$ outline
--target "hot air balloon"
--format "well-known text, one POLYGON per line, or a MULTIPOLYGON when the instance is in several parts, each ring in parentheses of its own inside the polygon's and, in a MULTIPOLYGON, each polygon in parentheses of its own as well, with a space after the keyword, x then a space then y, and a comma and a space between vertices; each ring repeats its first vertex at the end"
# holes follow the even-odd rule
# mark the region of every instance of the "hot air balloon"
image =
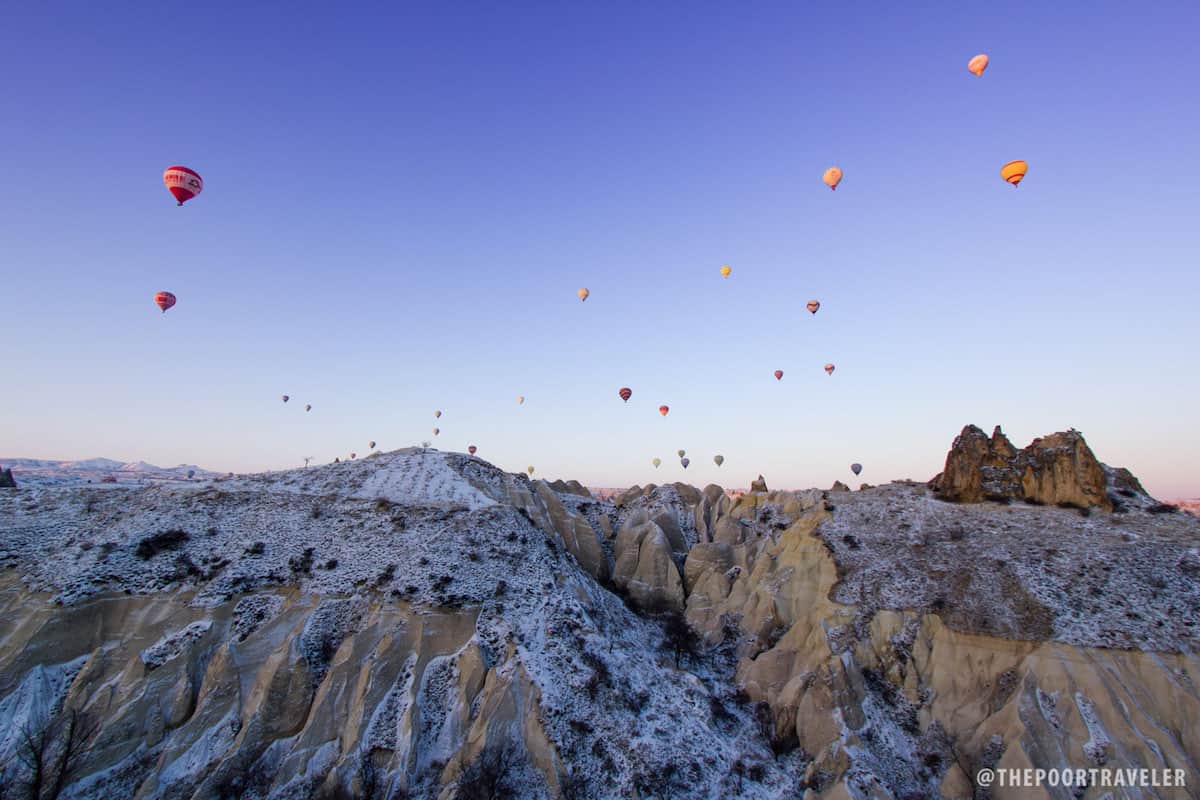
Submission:
POLYGON ((438 436, 440 433, 440 429, 436 427, 435 426, 432 430, 434 436, 438 436))
POLYGON ((831 190, 835 190, 842 179, 843 174, 841 169, 836 166, 832 166, 825 171, 822 178, 823 181, 831 190))
POLYGON ((720 268, 720 272, 723 277, 727 279, 730 275, 732 271, 731 266, 725 265, 720 268))
POLYGON ((619 396, 623 401, 628 402, 632 394, 631 388, 625 387, 621 387, 618 392, 619 396))
POLYGON ((835 369, 835 365, 831 363, 827 363, 824 367, 826 373, 831 376, 835 369))
POLYGON ((682 449, 681 449, 677 451, 677 456, 681 458, 682 458, 686 455, 686 451, 682 449))
POLYGON ((970 59, 967 66, 969 71, 978 77, 981 77, 989 62, 989 57, 985 54, 978 54, 970 59))
POLYGON ((690 459, 689 459, 685 457, 681 459, 681 465, 686 469, 690 463, 690 459))
POLYGON ((658 410, 661 415, 665 417, 669 411, 669 407, 666 405, 661 405, 658 410))
POLYGON ((1025 176, 1027 169, 1027 162, 1022 160, 1016 160, 1007 163, 1001 169, 1000 173, 1002 178, 1006 181, 1015 186, 1019 184, 1025 176))
POLYGON ((288 402, 290 398, 287 394, 281 396, 281 398, 282 402, 286 403, 288 402))
POLYGON ((656 457, 657 458, 652 459, 652 463, 655 468, 659 468, 659 467, 661 463, 661 459, 656 457))
POLYGON ((811 313, 815 315, 820 307, 820 302, 816 300, 810 300, 806 305, 807 310, 811 313))
POLYGON ((774 376, 777 380, 781 380, 784 374, 782 370, 776 370, 773 372, 774 376))
POLYGON ((179 206, 202 192, 203 182, 199 174, 187 167, 175 165, 167 168, 163 174, 164 184, 175 198, 179 206))
POLYGON ((310 412, 312 407, 312 405, 310 404, 306 404, 305 409, 306 412, 310 412))
POLYGON ((356 459, 356 453, 351 452, 350 457, 351 460, 356 459))
POLYGON ((527 469, 528 474, 531 475, 533 474, 535 470, 534 466, 528 466, 527 469))
POLYGON ((440 418, 442 414, 442 410, 436 410, 435 413, 435 418, 440 418))
POLYGON ((851 470, 856 476, 860 474, 862 470, 862 465, 858 463, 853 463, 850 467, 851 470))
POLYGON ((468 451, 470 455, 474 455, 477 451, 477 447, 473 445, 468 446, 468 451))
POLYGON ((376 447, 376 443, 374 440, 370 440, 368 444, 369 444, 369 449, 373 449, 376 447))
POLYGON ((586 301, 591 292, 586 288, 581 288, 577 290, 577 294, 581 302, 586 301))
POLYGON ((517 401, 519 405, 523 404, 525 400, 525 396, 518 396, 517 401))
POLYGON ((723 463, 724 459, 723 455, 719 455, 714 456, 714 461, 719 468, 723 463))
POLYGON ((176 296, 170 292, 164 291, 160 291, 155 294, 154 300, 156 304, 164 314, 170 308, 176 304, 176 296))

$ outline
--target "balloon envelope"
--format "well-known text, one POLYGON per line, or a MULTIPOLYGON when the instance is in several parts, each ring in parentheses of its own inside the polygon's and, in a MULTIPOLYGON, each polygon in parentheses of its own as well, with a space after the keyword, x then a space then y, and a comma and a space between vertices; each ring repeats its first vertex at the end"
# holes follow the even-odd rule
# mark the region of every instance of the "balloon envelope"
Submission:
POLYGON ((967 66, 969 71, 978 77, 981 77, 989 62, 989 57, 985 54, 978 54, 970 59, 967 66))
POLYGON ((681 449, 677 451, 677 453, 678 457, 682 458, 686 455, 686 451, 682 449, 681 449))
POLYGON ((477 451, 477 447, 473 445, 469 445, 468 450, 469 454, 474 455, 477 451))
POLYGON ((661 459, 656 457, 656 458, 652 459, 652 463, 655 468, 659 467, 661 463, 661 459))
POLYGON ((619 388, 618 394, 621 399, 626 402, 631 398, 632 392, 630 388, 626 387, 619 388))
POLYGON ((724 459, 723 455, 714 455, 714 461, 719 468, 723 463, 724 459))
POLYGON ((534 473, 535 469, 532 465, 527 467, 527 472, 531 475, 534 473))
POLYGON ((832 190, 835 190, 842 179, 843 174, 841 169, 836 166, 832 166, 825 171, 822 177, 823 182, 832 190))
POLYGON ((807 310, 813 314, 817 313, 820 307, 820 302, 816 300, 810 300, 806 305, 807 310))
POLYGON ((289 401, 290 397, 287 395, 282 395, 281 398, 282 402, 286 403, 289 401))
POLYGON ((436 427, 435 426, 432 430, 434 436, 438 436, 440 433, 440 429, 436 427))
POLYGON ((658 409, 661 415, 665 417, 669 411, 669 407, 665 405, 661 405, 658 409))
POLYGON ((518 396, 517 401, 519 405, 524 403, 526 397, 522 396, 518 396))
POLYGON ((828 375, 832 375, 835 369, 835 365, 831 363, 827 363, 824 367, 824 369, 828 375))
POLYGON ((856 476, 860 474, 863 469, 861 464, 857 463, 853 463, 850 468, 851 470, 856 476))
POLYGON ((198 173, 187 167, 174 165, 167 168, 163 174, 164 184, 175 198, 179 206, 202 192, 203 182, 198 173))
POLYGON ((1027 162, 1022 160, 1017 160, 1006 163, 1001 169, 1001 177, 1012 185, 1016 186, 1022 181, 1026 174, 1027 170, 1027 162))
POLYGON ((724 278, 728 278, 732 271, 730 266, 726 265, 720 268, 720 273, 724 278))
POLYGON ((689 459, 685 457, 681 459, 681 465, 686 469, 690 463, 690 459, 689 459))
POLYGON ((160 291, 155 294, 154 301, 163 313, 176 304, 176 296, 170 292, 164 291, 160 291))
POLYGON ((781 380, 784 374, 782 370, 775 370, 773 374, 774 374, 774 376, 777 380, 781 380))
POLYGON ((376 443, 374 440, 370 440, 368 444, 369 444, 369 449, 373 449, 376 447, 376 443))
POLYGON ((442 416, 442 411, 440 410, 436 410, 435 413, 435 418, 440 418, 441 414, 442 416))
POLYGON ((586 288, 581 288, 577 290, 577 294, 581 302, 586 300, 590 294, 590 291, 586 288))

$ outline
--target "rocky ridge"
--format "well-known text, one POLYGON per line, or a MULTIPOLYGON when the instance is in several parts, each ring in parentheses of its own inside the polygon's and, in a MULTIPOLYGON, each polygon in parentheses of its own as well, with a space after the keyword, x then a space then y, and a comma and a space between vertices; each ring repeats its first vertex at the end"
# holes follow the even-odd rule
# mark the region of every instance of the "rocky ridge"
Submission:
MULTIPOLYGON (((1200 752, 1189 727, 1200 711, 1194 676, 1200 612, 1200 520, 1163 512, 1124 473, 1102 467, 1104 496, 1121 498, 1119 514, 1091 505, 946 503, 919 483, 897 483, 856 491, 769 492, 760 476, 752 492, 733 500, 719 487, 647 486, 600 501, 576 484, 527 480, 468 456, 417 449, 317 468, 168 487, 23 489, 0 500, 0 730, 0 761, 15 784, 22 729, 48 730, 69 711, 97 721, 71 767, 63 797, 705 797, 970 798, 979 766, 1171 766, 1196 771, 1200 752)), ((1046 436, 1053 459, 1027 457, 1032 497, 1096 499, 1094 483, 1065 487, 1067 461, 1088 481, 1095 477, 1078 442, 1046 436)), ((936 484, 973 499, 1010 480, 978 469, 1013 464, 1002 444, 970 435, 936 484)))

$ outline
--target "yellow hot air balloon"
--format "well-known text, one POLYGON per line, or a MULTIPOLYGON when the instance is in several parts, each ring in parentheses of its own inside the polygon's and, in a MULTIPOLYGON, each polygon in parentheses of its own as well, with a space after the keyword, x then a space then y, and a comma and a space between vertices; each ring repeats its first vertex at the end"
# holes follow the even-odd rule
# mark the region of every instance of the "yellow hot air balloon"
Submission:
POLYGON ((981 77, 989 62, 989 57, 985 54, 978 54, 970 59, 967 66, 969 71, 978 77, 981 77))
POLYGON ((656 458, 652 459, 652 463, 655 468, 658 468, 661 464, 661 459, 656 457, 656 458))
POLYGON ((519 405, 523 404, 525 400, 525 396, 518 396, 517 401, 519 405))
POLYGON ((1023 160, 1016 160, 1007 163, 1001 169, 1000 173, 1002 178, 1006 181, 1015 186, 1019 184, 1025 176, 1027 171, 1027 162, 1023 160))
POLYGON ((533 474, 535 470, 534 466, 528 466, 527 469, 528 474, 531 475, 533 474))
POLYGON ((581 301, 586 301, 590 294, 589 290, 586 288, 580 288, 577 292, 578 297, 581 301))
POLYGON ((832 166, 825 171, 822 178, 823 182, 832 190, 836 190, 837 186, 841 182, 843 174, 841 169, 836 166, 832 166))
POLYGON ((723 277, 727 279, 732 271, 731 266, 725 265, 720 268, 720 272, 723 277))

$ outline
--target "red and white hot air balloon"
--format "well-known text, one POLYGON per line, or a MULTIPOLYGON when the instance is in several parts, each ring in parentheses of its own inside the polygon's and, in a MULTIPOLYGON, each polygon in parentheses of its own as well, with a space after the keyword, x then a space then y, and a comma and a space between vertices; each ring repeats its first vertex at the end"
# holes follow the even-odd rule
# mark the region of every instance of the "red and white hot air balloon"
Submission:
POLYGON ((669 411, 669 407, 666 405, 661 405, 658 410, 661 415, 665 417, 669 411))
POLYGON ((176 296, 170 292, 164 291, 160 291, 155 294, 154 301, 164 314, 170 308, 176 304, 176 296))
POLYGON ((198 173, 187 167, 174 165, 167 168, 163 174, 163 180, 166 187, 176 199, 179 206, 201 193, 204 184, 198 173))

